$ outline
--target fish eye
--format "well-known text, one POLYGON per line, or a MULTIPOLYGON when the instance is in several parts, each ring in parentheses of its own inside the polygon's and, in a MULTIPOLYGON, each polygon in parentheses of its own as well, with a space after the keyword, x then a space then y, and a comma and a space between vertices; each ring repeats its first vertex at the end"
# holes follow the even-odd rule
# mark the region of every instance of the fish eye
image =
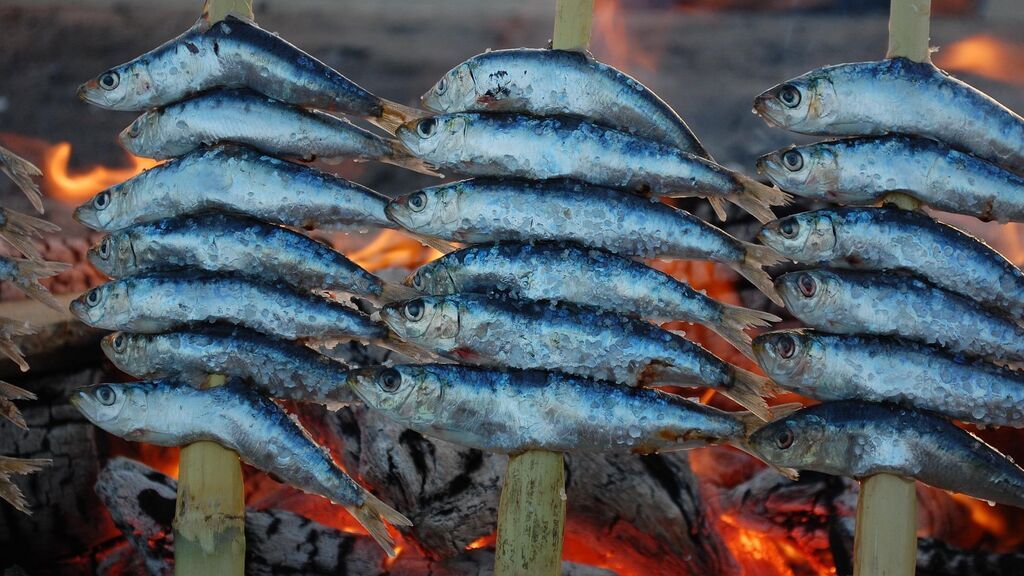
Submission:
POLYGON ((110 386, 102 385, 95 390, 95 396, 100 403, 106 406, 110 406, 114 404, 116 398, 116 394, 110 386))
POLYGON ((796 344, 791 335, 782 335, 777 342, 776 347, 781 357, 787 359, 792 357, 796 350, 796 344))
POLYGON ((379 380, 379 386, 384 392, 393 393, 399 389, 402 379, 401 375, 397 370, 389 368, 381 372, 379 380))
POLYGON ((801 274, 797 282, 799 290, 805 297, 809 298, 814 296, 816 291, 816 282, 810 274, 801 274))
POLYGON ((413 275, 412 282, 412 286, 417 290, 422 291, 424 284, 424 280, 421 274, 418 272, 413 275))
POLYGON ((779 226, 779 230, 782 236, 789 239, 795 238, 799 229, 799 224, 793 220, 788 219, 781 222, 779 226))
POLYGON ((804 164, 802 154, 796 150, 789 150, 783 154, 782 159, 783 163, 788 170, 795 172, 801 170, 804 164))
POLYGON ((104 260, 108 259, 110 252, 110 241, 109 237, 105 237, 101 242, 98 248, 98 253, 100 257, 104 260))
POLYGON ((785 450, 792 446, 795 436, 792 430, 787 427, 778 433, 775 438, 775 443, 778 449, 785 450))
POLYGON ((115 89, 119 83, 119 73, 112 71, 108 71, 100 76, 98 80, 99 86, 105 90, 109 91, 115 89))
POLYGON ((126 337, 122 334, 118 334, 113 340, 112 344, 113 348, 116 352, 120 353, 124 352, 126 345, 126 337))
POLYGON ((423 138, 429 138, 433 133, 437 122, 435 118, 427 118, 417 122, 416 129, 418 135, 423 138))
POLYGON ((425 207, 427 203, 427 197, 425 193, 421 192, 416 192, 410 196, 408 200, 408 204, 411 209, 416 212, 422 211, 425 207))
POLYGON ((93 201, 93 206, 98 210, 102 210, 106 208, 109 204, 110 197, 108 192, 104 191, 96 196, 93 201))
POLYGON ((447 88, 447 76, 441 78, 437 84, 436 89, 436 93, 439 95, 443 94, 447 88))
POLYGON ((99 290, 94 289, 89 292, 86 296, 86 303, 90 306, 95 306, 99 304, 101 300, 101 296, 99 290))
POLYGON ((406 304, 403 310, 404 315, 410 320, 417 321, 423 317, 424 307, 420 300, 412 300, 406 304))
POLYGON ((788 108, 795 108, 801 103, 801 96, 800 91, 795 87, 789 84, 781 86, 778 96, 779 100, 788 108))

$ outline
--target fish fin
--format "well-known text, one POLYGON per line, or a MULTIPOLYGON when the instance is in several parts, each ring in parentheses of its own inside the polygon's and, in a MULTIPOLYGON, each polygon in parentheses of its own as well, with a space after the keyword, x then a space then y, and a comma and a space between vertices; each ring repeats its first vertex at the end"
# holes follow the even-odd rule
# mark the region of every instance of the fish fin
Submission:
POLYGON ((722 198, 708 196, 707 199, 719 221, 725 222, 727 219, 727 214, 725 202, 722 198))
POLYGON ((26 360, 24 354, 18 346, 10 338, 0 337, 0 352, 16 363, 21 371, 26 373, 29 369, 29 365, 26 360))
POLYGON ((48 459, 27 459, 13 458, 0 456, 0 498, 4 499, 17 509, 27 515, 32 515, 22 491, 10 480, 10 474, 27 474, 38 471, 44 466, 52 462, 48 459))
POLYGON ((42 238, 44 233, 52 233, 60 231, 60 227, 48 221, 12 210, 8 209, 3 211, 7 222, 0 234, 3 238, 27 257, 33 260, 41 260, 41 256, 39 251, 31 240, 32 236, 42 238))
POLYGON ((776 219, 776 217, 769 207, 774 206, 783 206, 788 204, 792 201, 792 197, 781 189, 763 184, 743 174, 736 174, 737 179, 743 190, 737 194, 726 198, 731 202, 748 212, 763 224, 776 219))
POLYGON ((381 104, 382 108, 380 116, 375 118, 367 118, 368 121, 391 134, 395 134, 400 126, 408 122, 429 116, 430 112, 400 104, 385 99, 381 99, 381 104))
POLYGON ((15 400, 36 400, 37 396, 32 392, 12 384, 6 382, 0 381, 0 398, 15 400))
POLYGON ((453 252, 456 248, 445 240, 414 232, 403 228, 398 228, 402 231, 424 245, 434 249, 443 254, 447 254, 453 252))
POLYGON ((766 246, 749 243, 744 243, 745 256, 742 262, 735 262, 729 263, 731 267, 755 286, 773 302, 781 307, 785 305, 775 289, 773 281, 769 274, 762 269, 766 266, 771 266, 785 260, 778 253, 766 246))
POLYGON ((397 337, 389 336, 390 337, 376 343, 381 346, 409 357, 419 362, 430 363, 436 361, 436 356, 430 352, 407 342, 398 339, 397 337))
POLYGON ((64 307, 56 299, 38 280, 42 278, 53 276, 71 268, 70 264, 61 262, 39 261, 13 259, 18 271, 17 277, 10 281, 31 297, 58 311, 64 311, 64 307))
POLYGON ((722 304, 720 324, 712 326, 715 331, 748 358, 754 359, 751 345, 752 337, 744 331, 752 327, 768 327, 774 322, 780 322, 781 318, 769 313, 732 305, 722 304))
POLYGON ((727 389, 719 390, 722 394, 748 409, 751 413, 764 420, 770 419, 773 414, 764 398, 774 396, 779 390, 776 384, 770 379, 739 368, 734 368, 732 385, 727 389))
POLYGON ((435 171, 436 167, 424 160, 413 156, 398 140, 388 140, 388 145, 390 149, 390 154, 379 159, 382 162, 394 165, 416 172, 440 178, 445 176, 435 171))
POLYGON ((381 289, 381 294, 378 300, 382 303, 388 303, 416 298, 423 294, 411 287, 399 284, 384 282, 381 289))
POLYGON ((395 557, 394 540, 388 531, 385 521, 395 525, 404 526, 411 526, 412 524, 406 517, 390 507, 368 492, 364 492, 364 503, 359 506, 350 506, 346 507, 355 518, 359 522, 390 557, 395 557))
POLYGON ((0 170, 9 176, 28 199, 34 208, 40 213, 44 213, 41 193, 39 187, 31 178, 42 176, 41 171, 33 164, 0 146, 0 170))

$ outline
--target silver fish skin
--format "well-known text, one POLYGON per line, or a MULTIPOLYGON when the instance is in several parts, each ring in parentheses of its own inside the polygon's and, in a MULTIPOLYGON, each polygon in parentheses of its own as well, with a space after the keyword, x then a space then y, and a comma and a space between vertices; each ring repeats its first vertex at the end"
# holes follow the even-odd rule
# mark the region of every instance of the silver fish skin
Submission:
POLYGON ((804 134, 832 136, 859 136, 895 133, 930 138, 994 163, 1015 173, 1024 173, 1024 119, 981 91, 947 74, 930 63, 917 63, 905 58, 893 58, 880 61, 849 63, 819 68, 770 89, 755 99, 754 109, 768 124, 804 134), (912 108, 903 104, 911 99, 916 103, 912 108))
POLYGON ((313 442, 308 432, 272 401, 237 383, 202 390, 177 380, 156 380, 143 382, 98 385, 79 389, 72 394, 71 401, 92 423, 110 433, 128 440, 163 446, 183 446, 199 441, 213 441, 233 450, 247 463, 305 492, 317 494, 345 507, 370 533, 390 555, 394 555, 393 543, 384 521, 400 525, 411 525, 406 518, 379 500, 337 466, 328 452, 313 442))
POLYGON ((446 73, 420 100, 424 106, 438 113, 475 112, 523 113, 538 116, 572 115, 582 117, 621 131, 676 147, 706 159, 712 159, 682 118, 663 100, 636 79, 581 52, 564 50, 520 48, 490 51, 471 57, 446 73))
POLYGON ((557 301, 599 308, 656 320, 679 320, 703 324, 714 330, 744 354, 750 356, 750 337, 744 330, 750 327, 763 327, 782 320, 771 314, 718 302, 674 278, 634 260, 599 250, 566 243, 495 243, 469 246, 423 265, 406 279, 406 284, 419 292, 432 295, 447 295, 461 293, 507 294, 520 299, 557 301))
MULTIPOLYGON (((89 250, 88 258, 94 266, 109 277, 118 278, 144 273, 187 269, 234 273, 270 282, 287 284, 299 290, 351 294, 379 302, 383 301, 386 283, 325 244, 292 230, 250 219, 223 214, 205 214, 140 224, 110 234, 89 250)), ((406 289, 403 294, 415 294, 414 290, 406 289)))
POLYGON ((77 94, 82 100, 107 109, 138 112, 180 101, 199 92, 219 87, 247 88, 289 104, 358 116, 382 126, 395 126, 418 116, 412 110, 380 98, 359 86, 329 66, 278 36, 240 18, 230 16, 211 24, 202 19, 179 36, 130 61, 110 69, 81 85, 77 94))
POLYGON ((581 377, 605 380, 628 386, 669 384, 715 388, 753 412, 765 417, 769 414, 764 397, 773 395, 775 387, 769 380, 727 363, 695 343, 649 323, 604 310, 549 302, 524 301, 473 294, 427 296, 387 305, 380 310, 380 317, 401 340, 449 359, 482 366, 554 370, 581 377))
POLYGON ((927 413, 891 405, 857 401, 841 401, 821 404, 797 411, 766 425, 752 434, 750 440, 751 449, 771 464, 841 476, 862 478, 881 473, 913 478, 936 488, 965 494, 980 499, 1024 508, 1024 470, 980 439, 943 418, 927 413))
POLYGON ((1010 313, 1018 318, 1024 318, 1024 273, 980 239, 917 212, 892 208, 846 208, 820 210, 793 215, 768 224, 760 232, 758 239, 787 258, 803 264, 861 270, 900 270, 910 272, 940 287, 1010 313))
POLYGON ((903 192, 934 208, 973 216, 985 221, 996 220, 1003 222, 1024 220, 1024 178, 988 162, 928 139, 901 136, 842 139, 786 148, 766 155, 758 160, 758 171, 766 175, 779 187, 802 197, 852 205, 869 205, 883 200, 886 194, 895 191, 903 192))
POLYGON ((155 334, 112 333, 102 339, 101 347, 106 356, 119 370, 141 379, 165 378, 172 377, 188 381, 201 381, 206 374, 221 374, 242 379, 272 398, 324 404, 333 410, 352 403, 355 399, 346 382, 348 366, 303 346, 241 328, 212 327, 155 334))
POLYGON ((56 262, 29 260, 9 257, 0 255, 0 282, 8 282, 16 287, 26 295, 60 312, 64 312, 64 306, 38 280, 55 275, 72 268, 70 263, 56 262))
POLYGON ((500 241, 525 242, 570 242, 601 249, 623 256, 644 258, 709 260, 725 264, 734 269, 776 302, 781 304, 763 267, 780 262, 778 255, 767 247, 744 242, 682 210, 626 192, 564 180, 537 182, 514 179, 477 178, 423 189, 392 201, 386 208, 387 216, 406 229, 422 235, 471 244, 500 241))
POLYGON ((608 383, 541 371, 491 370, 465 366, 428 364, 365 368, 351 371, 348 380, 354 391, 368 406, 419 432, 465 446, 492 452, 513 454, 535 449, 574 453, 651 453, 675 451, 723 443, 742 443, 746 431, 757 419, 746 413, 728 413, 655 390, 620 387, 608 383))
POLYGON ((184 155, 202 146, 225 142, 247 145, 266 153, 282 157, 305 160, 321 159, 336 160, 379 161, 434 175, 421 160, 411 157, 398 141, 384 138, 356 126, 347 120, 323 112, 296 107, 244 89, 225 89, 205 92, 183 101, 145 112, 120 133, 119 142, 130 153, 147 158, 168 159, 184 155))
POLYGON ((1024 362, 1024 327, 1004 314, 992 311, 973 300, 939 288, 919 279, 898 274, 817 269, 784 274, 776 279, 776 289, 786 302, 786 308, 805 325, 830 333, 893 336, 936 345, 952 352, 999 361, 1024 362))
POLYGON ((343 340, 360 340, 366 342, 385 342, 388 338, 387 327, 373 321, 367 316, 344 305, 313 294, 299 292, 285 286, 264 283, 241 277, 222 274, 176 272, 145 274, 117 279, 87 292, 71 303, 71 312, 87 325, 103 329, 145 333, 159 333, 192 324, 220 322, 241 326, 280 338, 320 341, 343 340))
POLYGON ((76 221, 94 230, 113 231, 144 222, 207 211, 214 211, 245 215, 267 222, 308 229, 395 227, 384 212, 388 197, 353 182, 301 165, 281 160, 245 147, 230 145, 222 145, 196 150, 181 158, 158 165, 122 183, 102 191, 74 211, 76 221))
POLYGON ((401 126, 395 134, 411 152, 435 168, 472 176, 505 176, 530 179, 570 178, 596 185, 645 192, 655 196, 708 198, 720 218, 724 219, 723 201, 732 202, 764 222, 774 218, 769 206, 787 204, 788 194, 708 160, 673 147, 567 116, 542 118, 518 115, 474 113, 453 113, 423 119, 401 126))

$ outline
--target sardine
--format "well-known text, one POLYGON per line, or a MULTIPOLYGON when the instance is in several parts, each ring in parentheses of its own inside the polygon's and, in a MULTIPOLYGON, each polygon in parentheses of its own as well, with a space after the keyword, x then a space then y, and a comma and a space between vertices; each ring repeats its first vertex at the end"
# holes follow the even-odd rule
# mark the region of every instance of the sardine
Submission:
POLYGON ((140 111, 177 102, 202 91, 218 87, 249 88, 272 98, 298 106, 348 114, 364 118, 393 133, 397 126, 424 115, 417 110, 377 97, 345 77, 329 66, 276 35, 260 28, 253 23, 233 16, 211 24, 202 19, 181 35, 130 61, 110 69, 80 86, 77 95, 87 102, 108 109, 127 111, 140 111))
POLYGON ((476 365, 525 369, 557 370, 572 375, 609 381, 630 386, 645 385, 677 385, 715 388, 756 414, 766 417, 769 413, 763 397, 772 395, 776 389, 770 380, 729 364, 693 342, 649 323, 600 309, 545 302, 524 301, 470 294, 444 296, 428 296, 387 305, 380 310, 380 317, 402 340, 450 359, 476 365))
POLYGON ((762 268, 781 261, 776 252, 766 247, 741 241, 684 211, 630 193, 563 180, 536 182, 512 179, 481 179, 456 182, 424 189, 394 200, 386 208, 387 216, 407 229, 422 235, 469 243, 502 241, 531 242, 545 241, 570 242, 601 249, 624 256, 645 258, 710 260, 728 265, 781 306, 769 276, 762 268))
POLYGON ((746 355, 751 356, 750 337, 744 330, 751 327, 764 327, 781 320, 775 315, 719 302, 695 290, 685 283, 636 261, 599 250, 566 243, 552 244, 497 243, 467 247, 423 265, 406 279, 406 284, 423 294, 440 295, 463 293, 508 294, 516 298, 535 300, 551 300, 591 306, 661 321, 678 320, 703 324, 715 331, 746 355))
POLYGON ((905 58, 893 58, 887 60, 834 65, 817 69, 772 88, 756 98, 753 110, 769 124, 804 134, 835 136, 857 136, 896 133, 928 137, 987 160, 1016 173, 1024 173, 1024 119, 984 93, 940 70, 930 63, 917 63, 905 58), (914 106, 905 106, 909 98, 913 98, 914 106))
POLYGON ((45 212, 39 187, 33 179, 42 175, 39 169, 32 163, 20 157, 4 147, 0 146, 0 171, 9 177, 25 195, 36 210, 40 213, 45 212))
POLYGON ((573 115, 581 117, 639 137, 664 143, 710 160, 710 156, 683 120, 669 105, 636 79, 595 59, 588 53, 564 50, 520 48, 488 51, 470 58, 446 73, 421 99, 422 104, 435 112, 450 113, 467 111, 521 113, 539 116, 573 115))
POLYGON ((14 341, 14 337, 35 334, 36 330, 26 321, 18 321, 3 317, 0 317, 0 354, 4 355, 17 364, 22 372, 28 372, 29 366, 21 349, 14 341))
POLYGON ((865 270, 902 270, 911 272, 942 288, 1006 311, 1019 318, 1024 318, 1024 274, 1008 260, 979 239, 914 211, 886 208, 848 208, 819 210, 787 217, 766 225, 758 236, 759 240, 793 261, 810 265, 865 270))
POLYGON ((982 220, 1024 221, 1024 178, 971 155, 951 149, 930 139, 901 136, 843 139, 787 148, 766 155, 758 160, 758 171, 766 175, 778 186, 801 197, 851 205, 870 205, 882 200, 890 192, 899 191, 937 209, 974 216, 982 220))
POLYGON ((31 260, 42 260, 42 257, 32 238, 44 238, 44 233, 51 234, 59 231, 60 227, 50 222, 9 209, 0 207, 0 236, 15 248, 31 260))
POLYGON ((776 289, 786 302, 786 308, 805 325, 831 333, 895 336, 940 346, 952 352, 1004 361, 1024 362, 1024 328, 1005 314, 994 312, 972 300, 936 287, 917 278, 891 273, 860 272, 818 269, 784 274, 776 279, 776 289))
POLYGON ((338 160, 379 161, 427 174, 436 175, 420 160, 411 156, 397 140, 384 138, 358 127, 347 120, 322 112, 296 107, 247 90, 214 90, 142 114, 118 135, 121 145, 132 154, 148 158, 165 159, 181 156, 201 146, 224 142, 244 144, 273 155, 304 160, 338 160))
POLYGON ((18 510, 27 515, 32 515, 28 503, 20 489, 10 478, 13 475, 23 475, 33 473, 52 463, 51 459, 29 459, 0 456, 0 497, 6 501, 18 510))
POLYGON ((897 406, 856 401, 842 401, 821 404, 803 409, 764 426, 750 436, 750 447, 768 462, 776 465, 820 472, 833 475, 861 478, 883 473, 912 478, 939 489, 963 493, 979 499, 1024 508, 1024 471, 1006 457, 980 439, 941 417, 897 406))
POLYGON ((39 279, 56 275, 71 268, 69 263, 29 260, 0 256, 0 281, 9 282, 30 297, 58 311, 64 312, 64 306, 40 283, 39 279))
POLYGON ((416 431, 464 446, 492 452, 513 454, 534 449, 574 453, 632 452, 642 454, 674 451, 725 443, 742 444, 747 430, 760 421, 749 413, 729 413, 655 390, 622 387, 603 382, 539 371, 491 370, 465 366, 428 364, 365 368, 351 371, 347 382, 367 405, 416 431))
POLYGON ((270 282, 285 283, 299 290, 357 295, 377 303, 410 298, 418 294, 415 290, 386 282, 362 268, 329 246, 292 230, 250 219, 221 214, 209 214, 190 217, 181 217, 140 224, 110 234, 88 251, 90 263, 109 277, 118 278, 142 273, 186 269, 234 273, 270 282))
POLYGON ((473 176, 507 176, 534 179, 570 178, 598 185, 643 192, 656 196, 709 198, 720 219, 724 219, 723 201, 733 202, 763 222, 774 218, 769 206, 787 204, 789 197, 786 193, 708 160, 670 146, 570 117, 537 118, 528 116, 472 113, 456 113, 427 118, 406 124, 398 129, 397 136, 413 154, 423 159, 432 167, 473 176))
POLYGON ((412 525, 409 520, 385 504, 356 482, 335 464, 328 452, 314 443, 308 433, 274 402, 237 383, 203 390, 175 380, 157 380, 147 382, 104 384, 79 389, 72 394, 71 401, 92 423, 110 433, 129 440, 162 446, 183 446, 199 441, 213 441, 233 450, 247 463, 305 492, 317 494, 345 507, 390 556, 395 556, 394 541, 388 533, 385 522, 405 526, 412 525))
POLYGON ((103 352, 119 370, 142 379, 175 377, 188 381, 201 381, 205 374, 222 374, 243 379, 270 397, 296 401, 321 403, 335 410, 355 400, 346 383, 348 366, 306 347, 241 328, 215 327, 150 335, 117 332, 108 335, 100 342, 103 352))

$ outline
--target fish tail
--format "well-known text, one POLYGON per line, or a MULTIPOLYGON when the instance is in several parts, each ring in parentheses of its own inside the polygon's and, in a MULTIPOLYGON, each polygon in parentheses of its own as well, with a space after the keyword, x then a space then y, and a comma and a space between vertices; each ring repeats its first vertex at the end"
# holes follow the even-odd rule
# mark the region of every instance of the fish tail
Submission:
POLYGON ((411 521, 401 514, 384 503, 368 492, 364 492, 364 503, 359 506, 350 506, 346 507, 355 518, 368 532, 390 557, 395 557, 394 540, 388 530, 386 522, 401 526, 412 526, 411 521))
POLYGON ((34 208, 40 213, 45 212, 39 187, 31 178, 42 176, 41 172, 35 165, 0 146, 0 169, 10 177, 26 196, 34 208))
POLYGON ((53 461, 46 459, 25 459, 0 456, 0 497, 8 502, 17 509, 27 515, 32 515, 22 491, 8 478, 12 474, 27 474, 35 472, 53 461))
POLYGON ((394 165, 416 172, 436 177, 443 178, 443 175, 435 171, 436 167, 426 161, 411 154, 399 140, 388 140, 387 144, 389 148, 389 153, 378 159, 382 162, 394 165))
POLYGON ((23 430, 28 430, 28 428, 24 418, 17 407, 11 400, 4 398, 0 398, 0 415, 14 424, 14 425, 23 430))
POLYGON ((29 369, 29 365, 26 360, 24 354, 18 346, 8 337, 0 337, 0 353, 1 353, 17 364, 21 372, 27 372, 29 369))
POLYGON ((725 200, 719 197, 712 197, 710 196, 706 198, 719 221, 725 222, 727 219, 727 214, 725 200))
POLYGON ((385 304, 398 301, 402 301, 417 298, 423 294, 411 287, 400 284, 385 282, 381 288, 381 293, 378 301, 385 304))
POLYGON ((784 302, 775 290, 773 281, 769 274, 763 270, 763 267, 775 265, 785 259, 767 246, 749 243, 742 243, 745 252, 744 259, 740 262, 728 263, 733 269, 749 281, 777 305, 784 306, 784 302))
POLYGON ((762 223, 767 223, 777 218, 769 207, 773 206, 783 206, 791 203, 792 197, 781 189, 763 184, 754 179, 742 174, 736 174, 737 181, 743 188, 738 194, 728 197, 730 201, 749 213, 762 223))
POLYGON ((55 298, 38 280, 46 277, 53 276, 71 268, 70 264, 58 262, 23 260, 14 260, 16 264, 18 273, 16 278, 12 279, 13 283, 31 297, 58 311, 63 311, 64 308, 55 298))
POLYGON ((4 210, 7 222, 0 234, 7 241, 27 257, 34 260, 41 260, 41 254, 30 238, 35 237, 43 238, 43 233, 54 233, 59 231, 60 227, 48 221, 12 210, 4 210))
POLYGON ((753 414, 764 421, 772 418, 772 412, 764 398, 771 397, 778 393, 778 386, 768 378, 739 368, 734 368, 732 382, 728 389, 720 391, 726 396, 746 408, 753 414))
POLYGON ((395 134, 398 128, 404 124, 411 121, 423 118, 429 115, 427 111, 399 104, 385 99, 381 99, 381 112, 380 117, 368 118, 368 121, 391 134, 395 134))
POLYGON ((32 392, 12 384, 6 382, 0 381, 0 397, 13 400, 36 400, 37 396, 32 392))
POLYGON ((748 358, 754 359, 751 344, 751 336, 744 331, 752 327, 768 327, 774 322, 780 322, 781 318, 769 313, 733 305, 723 304, 722 309, 720 323, 713 327, 717 333, 725 339, 748 358))

